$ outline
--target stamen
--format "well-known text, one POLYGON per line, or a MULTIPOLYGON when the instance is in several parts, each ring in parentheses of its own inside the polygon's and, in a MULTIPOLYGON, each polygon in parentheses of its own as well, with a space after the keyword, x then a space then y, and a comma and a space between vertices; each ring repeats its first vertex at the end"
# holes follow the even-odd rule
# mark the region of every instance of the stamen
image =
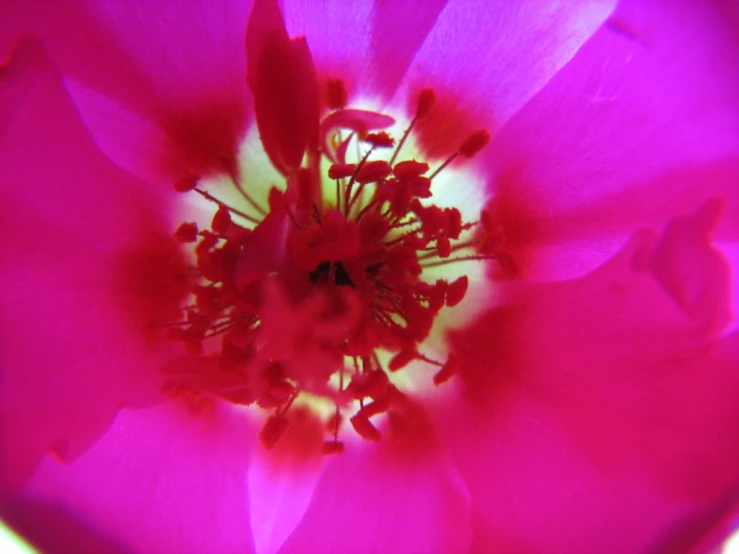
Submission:
POLYGON ((456 363, 451 357, 444 363, 421 353, 437 316, 445 308, 457 306, 466 296, 470 281, 465 274, 453 280, 424 281, 424 269, 469 260, 504 260, 501 235, 490 212, 482 211, 479 221, 465 222, 459 210, 434 205, 431 180, 458 157, 471 158, 491 139, 487 131, 472 132, 446 161, 428 177, 429 165, 423 161, 398 159, 415 124, 429 115, 436 97, 431 89, 420 91, 414 116, 387 162, 379 153, 395 143, 385 131, 395 120, 383 114, 346 108, 346 92, 340 79, 326 82, 326 101, 331 112, 321 123, 322 152, 310 151, 300 168, 291 172, 283 188, 271 187, 265 209, 244 189, 235 169, 223 164, 244 205, 230 205, 198 186, 199 176, 189 175, 173 185, 180 192, 194 191, 217 206, 209 229, 200 230, 195 223, 183 222, 173 234, 181 244, 192 244, 197 263, 189 274, 192 296, 175 322, 151 325, 203 360, 216 358, 201 374, 184 373, 167 380, 170 393, 201 400, 209 395, 271 411, 259 435, 264 446, 271 449, 288 430, 290 407, 312 395, 329 404, 333 414, 324 425, 321 451, 326 455, 340 454, 346 448, 340 436, 343 417, 364 440, 379 441, 383 436, 371 419, 383 413, 391 417, 408 409, 408 399, 389 379, 416 361, 434 367, 433 383, 437 386, 456 375, 456 363), (335 181, 336 206, 329 206, 321 193, 322 176, 335 181), (346 160, 350 141, 358 147, 356 158, 346 160), (321 154, 331 161, 326 175, 320 171, 321 154), (380 362, 379 350, 386 350, 390 359, 384 367, 380 362), (363 141, 371 146, 365 153, 358 152, 363 141))

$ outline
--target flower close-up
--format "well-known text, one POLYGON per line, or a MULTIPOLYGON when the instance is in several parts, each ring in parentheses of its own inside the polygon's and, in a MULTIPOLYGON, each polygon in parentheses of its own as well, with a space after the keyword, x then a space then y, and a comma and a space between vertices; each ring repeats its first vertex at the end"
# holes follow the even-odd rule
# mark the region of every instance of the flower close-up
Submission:
POLYGON ((0 520, 40 552, 181 553, 715 553, 739 522, 739 6, 732 0, 430 0, 4 0, 0 13, 0 520))

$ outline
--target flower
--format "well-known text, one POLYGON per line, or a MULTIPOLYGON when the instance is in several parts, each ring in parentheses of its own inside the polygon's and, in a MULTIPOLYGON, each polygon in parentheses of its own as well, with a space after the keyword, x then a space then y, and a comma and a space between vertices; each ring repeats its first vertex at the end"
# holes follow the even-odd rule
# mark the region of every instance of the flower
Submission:
MULTIPOLYGON (((0 208, 3 224, 0 333, 3 514, 45 547, 63 539, 143 551, 372 552, 685 551, 735 503, 738 343, 730 306, 737 250, 737 16, 730 3, 583 3, 559 9, 543 2, 475 6, 472 2, 400 3, 283 4, 285 25, 274 2, 261 0, 254 5, 183 3, 6 3, 2 26, 10 63, 0 75, 0 208), (244 287, 283 270, 282 233, 291 228, 298 255, 327 242, 302 235, 317 195, 311 153, 337 149, 331 170, 361 184, 359 164, 343 156, 327 121, 362 136, 387 113, 410 118, 424 114, 414 131, 419 153, 435 167, 483 129, 492 135, 491 143, 463 166, 453 162, 447 187, 470 194, 479 180, 490 203, 473 207, 495 248, 478 296, 457 308, 462 323, 445 336, 456 370, 437 389, 426 366, 426 388, 411 371, 416 389, 399 384, 385 422, 342 425, 343 454, 317 455, 325 434, 311 408, 295 409, 288 428, 239 405, 272 397, 280 408, 290 401, 295 383, 307 383, 335 357, 335 327, 312 324, 327 305, 310 294, 292 303, 295 287, 272 287, 243 300, 241 315, 258 312, 268 332, 266 362, 287 355, 292 373, 258 384, 259 398, 236 398, 204 356, 184 356, 180 343, 143 332, 168 321, 179 336, 192 332, 204 308, 183 326, 178 318, 192 283, 184 243, 198 236, 182 200, 198 193, 220 205, 198 228, 228 234, 240 220, 218 181, 206 190, 199 185, 215 174, 269 184, 246 136, 246 165, 238 150, 245 130, 258 128, 268 159, 290 187, 269 197, 269 218, 239 240, 238 280, 244 287), (331 77, 329 114, 316 129, 311 60, 320 83, 331 77), (325 352, 268 349, 308 330, 331 347, 325 352), (161 384, 173 373, 198 377, 178 389, 180 400, 163 401, 161 384), (356 100, 374 104, 360 113, 340 110, 356 100), (83 536, 68 537, 75 521, 83 536), (427 109, 429 85, 437 100, 427 109), (303 352, 315 365, 300 367, 303 352)), ((341 267, 310 258, 302 283, 345 282, 339 309, 349 319, 354 287, 365 275, 350 267, 343 249, 341 267)), ((218 280, 228 251, 204 247, 196 264, 207 280, 218 280)), ((338 218, 331 256, 360 224, 338 218)), ((366 184, 402 173, 397 164, 378 164, 366 184)), ((440 257, 456 238, 440 234, 433 245, 440 257)), ((412 356, 426 355, 423 341, 412 340, 412 356)), ((396 357, 407 354, 402 343, 387 345, 396 357)), ((203 341, 184 340, 195 351, 203 341)))

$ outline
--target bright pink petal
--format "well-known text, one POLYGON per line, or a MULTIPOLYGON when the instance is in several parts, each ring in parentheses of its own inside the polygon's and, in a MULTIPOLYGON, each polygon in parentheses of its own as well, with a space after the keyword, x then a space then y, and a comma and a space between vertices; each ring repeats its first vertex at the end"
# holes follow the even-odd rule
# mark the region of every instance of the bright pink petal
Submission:
MULTIPOLYGON (((523 266, 546 245, 563 244, 543 265, 555 265, 557 256, 568 256, 568 250, 616 237, 622 241, 635 229, 645 225, 663 225, 672 214, 689 211, 713 195, 727 198, 727 213, 716 236, 739 238, 739 188, 735 185, 739 163, 739 74, 735 69, 739 61, 739 18, 729 12, 732 2, 646 2, 623 1, 614 15, 538 95, 510 120, 484 155, 488 155, 489 169, 496 177, 489 182, 510 246, 524 251, 518 255, 523 266), (538 250, 532 254, 525 251, 530 247, 538 250)), ((592 251, 591 269, 614 252, 612 246, 592 251)))
POLYGON ((615 0, 599 0, 556 5, 536 0, 513 2, 502 0, 497 2, 460 0, 453 0, 448 2, 426 40, 415 57, 401 88, 401 96, 410 95, 407 100, 413 103, 417 92, 425 87, 434 87, 438 98, 437 105, 425 123, 418 128, 422 144, 429 154, 448 156, 470 131, 483 126, 493 133, 546 83, 577 51, 612 11, 615 0))
POLYGON ((1 455, 3 484, 14 483, 24 478, 41 455, 51 448, 62 458, 74 458, 104 431, 122 404, 152 402, 157 389, 157 368, 169 351, 168 345, 150 346, 145 338, 146 325, 153 320, 171 320, 182 295, 180 253, 157 213, 168 205, 141 182, 116 167, 100 154, 82 125, 58 75, 36 42, 25 42, 4 76, 7 84, 0 91, 0 216, 3 222, 3 239, 0 245, 0 355, 3 383, 0 403, 3 443, 1 455))
POLYGON ((435 23, 447 0, 431 0, 424 2, 422 10, 413 2, 388 2, 373 0, 353 0, 334 3, 319 3, 309 0, 285 0, 284 5, 286 23, 291 34, 305 35, 314 58, 321 83, 328 78, 340 78, 344 81, 350 96, 372 99, 381 105, 391 98, 408 69, 415 55, 435 23))
POLYGON ((242 412, 221 404, 215 404, 193 414, 181 405, 168 405, 137 411, 122 411, 107 434, 84 455, 72 464, 64 466, 48 458, 41 466, 25 493, 30 497, 58 505, 132 551, 145 552, 253 552, 249 521, 246 476, 253 441, 257 431, 242 412))
POLYGON ((254 108, 261 141, 266 152, 276 169, 286 175, 293 173, 301 164, 306 151, 316 153, 318 145, 319 91, 311 54, 303 38, 289 39, 284 22, 275 0, 257 0, 254 4, 246 29, 247 69, 247 79, 254 98, 254 108))
POLYGON ((223 169, 224 163, 232 162, 248 119, 249 93, 244 79, 245 61, 243 46, 244 29, 250 3, 234 0, 215 4, 205 1, 120 2, 102 0, 57 2, 40 0, 11 0, 0 7, 0 56, 6 57, 20 35, 33 34, 42 38, 51 58, 65 74, 85 120, 105 152, 127 167, 149 176, 177 179, 188 173, 223 169))
MULTIPOLYGON (((689 219, 676 219, 660 239, 648 232, 640 233, 613 259, 593 273, 575 281, 537 285, 520 284, 500 289, 504 302, 454 339, 454 349, 460 357, 461 390, 465 403, 456 402, 435 415, 473 496, 473 521, 479 551, 590 551, 595 541, 603 552, 643 551, 679 519, 699 513, 739 485, 737 426, 739 419, 736 397, 739 392, 739 334, 711 344, 706 328, 691 321, 692 306, 675 293, 700 284, 705 289, 715 288, 725 306, 728 300, 727 268, 715 269, 724 262, 713 258, 697 280, 689 268, 696 253, 701 260, 715 255, 701 222, 706 209, 689 219), (669 287, 662 274, 659 282, 646 268, 655 267, 664 272, 664 249, 671 250, 669 287)), ((698 294, 710 307, 716 297, 698 294)))
POLYGON ((301 522, 282 548, 280 554, 349 552, 356 553, 392 552, 405 553, 426 552, 431 553, 468 552, 470 540, 468 493, 457 474, 438 448, 422 418, 400 428, 403 434, 395 439, 387 429, 382 432, 386 436, 376 445, 351 441, 344 453, 329 460, 318 483, 311 503, 301 522))

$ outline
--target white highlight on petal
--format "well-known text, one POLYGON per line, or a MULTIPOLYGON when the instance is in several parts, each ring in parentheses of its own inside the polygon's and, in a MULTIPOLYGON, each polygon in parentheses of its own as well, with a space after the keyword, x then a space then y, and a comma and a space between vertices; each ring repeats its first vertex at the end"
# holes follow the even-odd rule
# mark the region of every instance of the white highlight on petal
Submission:
POLYGON ((38 554, 38 551, 20 537, 1 521, 0 522, 0 552, 7 554, 38 554))
POLYGON ((281 465, 271 460, 269 452, 260 445, 256 450, 247 474, 250 509, 250 521, 256 554, 273 554, 277 552, 301 520, 309 505, 315 488, 324 466, 323 458, 307 460, 300 468, 295 464, 281 465))

